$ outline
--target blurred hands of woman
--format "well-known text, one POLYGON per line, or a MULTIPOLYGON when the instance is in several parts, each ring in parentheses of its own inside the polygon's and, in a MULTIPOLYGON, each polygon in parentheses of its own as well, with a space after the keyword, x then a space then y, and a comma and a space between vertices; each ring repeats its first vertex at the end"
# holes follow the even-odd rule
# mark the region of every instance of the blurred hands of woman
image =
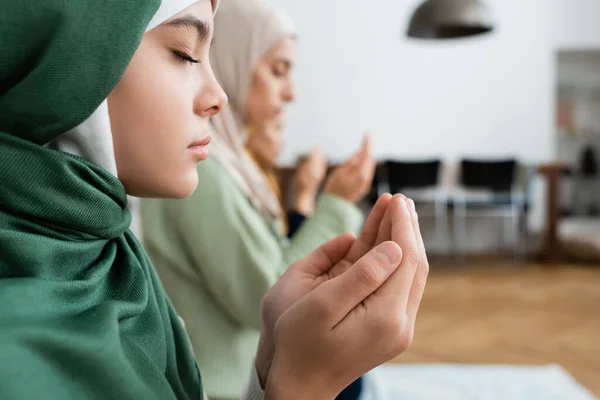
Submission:
POLYGON ((261 382, 266 385, 266 399, 332 399, 356 378, 408 349, 412 341, 416 317, 423 293, 429 268, 413 202, 400 195, 392 196, 388 194, 378 200, 358 238, 346 234, 334 239, 291 266, 264 298, 261 309, 262 327, 256 365, 261 382))
POLYGON ((325 185, 324 192, 333 195, 340 197, 354 203, 360 202, 368 192, 372 183, 375 170, 375 162, 371 153, 371 137, 367 134, 364 139, 361 149, 342 165, 334 170, 327 180, 325 185))
POLYGON ((318 192, 327 170, 327 162, 325 156, 319 148, 314 148, 299 164, 295 176, 295 189, 296 197, 294 203, 294 210, 305 215, 309 215, 313 212, 318 192))

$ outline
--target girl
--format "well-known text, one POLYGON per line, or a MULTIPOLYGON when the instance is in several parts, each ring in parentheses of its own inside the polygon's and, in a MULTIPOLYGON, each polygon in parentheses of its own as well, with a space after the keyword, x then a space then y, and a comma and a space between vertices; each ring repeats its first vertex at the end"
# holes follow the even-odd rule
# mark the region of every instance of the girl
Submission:
POLYGON ((266 131, 278 136, 285 119, 284 107, 295 98, 291 75, 295 59, 295 27, 280 8, 265 0, 224 0, 215 19, 215 41, 211 51, 211 64, 229 99, 229 105, 211 119, 214 133, 211 144, 212 157, 198 166, 200 190, 183 200, 144 200, 142 207, 143 234, 145 246, 176 309, 185 321, 209 397, 216 399, 234 399, 239 397, 251 368, 259 338, 261 299, 287 267, 328 240, 344 232, 358 233, 363 220, 360 210, 354 205, 370 188, 374 166, 367 143, 351 162, 334 172, 325 185, 324 192, 311 217, 290 241, 286 238, 288 227, 277 191, 246 150, 248 130, 260 134, 266 131))
MULTIPOLYGON (((0 399, 201 399, 202 382, 184 331, 142 247, 129 230, 130 214, 126 206, 126 195, 177 197, 187 196, 197 187, 196 162, 206 157, 205 141, 209 118, 225 107, 226 99, 211 70, 208 58, 216 1, 170 0, 43 1, 7 0, 0 13, 0 299, 0 399)), ((405 200, 384 196, 371 214, 359 239, 341 235, 294 265, 267 295, 262 309, 263 333, 247 398, 264 396, 269 399, 331 398, 358 375, 407 349, 427 270, 414 216, 405 200), (340 287, 352 288, 352 296, 341 296, 340 287), (373 342, 375 330, 385 333, 373 342), (412 257, 402 257, 401 248, 412 257), (311 331, 298 332, 309 325, 311 331)))

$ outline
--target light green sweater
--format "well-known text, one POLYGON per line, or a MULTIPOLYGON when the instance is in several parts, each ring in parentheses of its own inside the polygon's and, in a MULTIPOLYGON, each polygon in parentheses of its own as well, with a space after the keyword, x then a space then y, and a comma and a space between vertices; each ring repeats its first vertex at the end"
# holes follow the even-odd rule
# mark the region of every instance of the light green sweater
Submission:
POLYGON ((268 224, 226 171, 216 160, 210 159, 198 165, 199 184, 195 194, 183 200, 144 200, 142 204, 143 233, 146 247, 158 271, 160 277, 177 311, 185 321, 209 397, 238 399, 250 374, 258 342, 260 323, 260 303, 263 296, 290 264, 309 253, 328 240, 344 232, 358 233, 364 217, 357 207, 342 199, 327 195, 321 197, 311 218, 306 221, 291 241, 280 234, 279 223, 268 224))

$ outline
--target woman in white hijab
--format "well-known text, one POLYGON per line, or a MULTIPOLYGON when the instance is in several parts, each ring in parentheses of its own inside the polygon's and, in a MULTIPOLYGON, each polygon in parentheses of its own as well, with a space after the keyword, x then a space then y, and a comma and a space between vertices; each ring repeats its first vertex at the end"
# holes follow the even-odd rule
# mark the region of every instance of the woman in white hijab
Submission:
POLYGON ((186 322, 208 394, 213 398, 232 399, 238 397, 251 367, 259 337, 261 298, 293 262, 309 253, 328 240, 344 232, 357 233, 362 225, 362 214, 355 204, 370 188, 374 167, 368 141, 354 157, 332 173, 312 214, 292 239, 287 239, 285 212, 276 188, 245 149, 250 131, 268 130, 280 136, 284 120, 284 106, 295 98, 291 75, 295 57, 296 31, 290 19, 280 8, 265 0, 223 0, 215 20, 215 39, 211 52, 211 62, 216 76, 229 99, 229 106, 211 119, 214 132, 211 144, 212 157, 198 167, 200 186, 211 189, 199 191, 183 201, 151 200, 143 202, 143 234, 146 247, 176 308, 186 322))
MULTIPOLYGON (((220 37, 211 50, 211 62, 218 80, 229 97, 229 106, 212 119, 215 135, 211 153, 235 180, 249 199, 269 222, 283 218, 281 199, 271 177, 265 175, 258 152, 255 145, 249 152, 248 147, 250 137, 261 137, 281 143, 285 121, 285 105, 295 99, 292 77, 296 50, 296 30, 292 22, 284 11, 267 0, 250 1, 226 0, 221 13, 217 18, 216 29, 220 37)), ((352 203, 359 201, 365 194, 371 182, 374 164, 369 153, 369 142, 368 137, 364 146, 353 161, 352 168, 347 166, 334 174, 325 187, 325 192, 352 203)), ((300 207, 304 210, 311 211, 309 207, 300 207)), ((276 158, 277 153, 269 156, 276 158)))

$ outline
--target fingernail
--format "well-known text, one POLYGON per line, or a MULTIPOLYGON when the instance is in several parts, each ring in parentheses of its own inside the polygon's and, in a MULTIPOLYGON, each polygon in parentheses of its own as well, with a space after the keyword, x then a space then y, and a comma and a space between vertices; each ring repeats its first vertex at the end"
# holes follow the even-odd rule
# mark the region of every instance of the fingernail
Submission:
POLYGON ((408 211, 409 209, 408 203, 406 198, 402 196, 400 196, 400 201, 401 205, 407 209, 408 211))
POLYGON ((411 199, 407 199, 408 206, 410 211, 414 213, 415 211, 416 213, 416 209, 414 201, 411 199))
POLYGON ((400 260, 400 252, 397 246, 390 242, 385 242, 378 246, 376 252, 384 257, 388 262, 391 265, 398 263, 400 260))

